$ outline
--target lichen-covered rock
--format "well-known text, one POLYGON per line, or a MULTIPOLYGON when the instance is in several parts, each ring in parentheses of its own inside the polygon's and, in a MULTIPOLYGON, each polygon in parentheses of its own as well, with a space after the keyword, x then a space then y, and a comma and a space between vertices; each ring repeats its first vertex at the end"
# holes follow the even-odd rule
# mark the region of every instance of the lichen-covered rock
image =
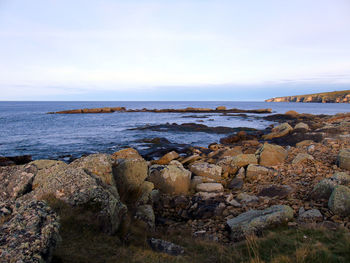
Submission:
POLYGON ((323 219, 323 217, 321 213, 318 209, 311 209, 309 210, 300 212, 298 217, 298 221, 306 223, 321 222, 323 219))
POLYGON ((154 211, 152 205, 141 205, 136 208, 136 210, 135 217, 140 220, 141 220, 146 223, 149 228, 152 229, 155 227, 155 218, 154 211))
POLYGON ((347 173, 343 172, 337 172, 339 173, 335 173, 332 177, 321 180, 320 182, 315 185, 311 193, 310 194, 311 198, 315 200, 323 199, 327 199, 328 200, 332 193, 335 187, 339 185, 349 185, 350 183, 350 177, 347 173))
POLYGON ((83 157, 72 162, 69 166, 75 168, 82 168, 86 173, 94 175, 98 177, 105 183, 109 185, 115 186, 115 183, 112 170, 113 159, 109 155, 105 154, 93 154, 85 157, 83 157))
POLYGON ((338 182, 338 184, 343 185, 349 185, 350 183, 350 175, 348 173, 344 172, 338 172, 334 174, 331 178, 334 180, 338 182))
POLYGON ((185 169, 180 163, 176 161, 172 161, 169 165, 152 165, 149 170, 149 175, 148 180, 152 182, 156 188, 164 193, 171 194, 187 194, 190 188, 191 172, 185 169))
POLYGON ((238 241, 243 239, 248 235, 254 234, 258 235, 264 230, 275 226, 280 225, 289 221, 293 218, 293 210, 291 207, 284 205, 275 205, 263 210, 251 210, 247 212, 243 213, 236 217, 227 221, 227 225, 229 226, 230 230, 230 238, 235 241, 238 241))
POLYGON ((31 186, 34 179, 35 174, 36 170, 36 167, 29 165, 21 165, 17 166, 10 166, 0 167, 0 177, 1 181, 0 188, 0 201, 3 201, 15 199, 21 196, 27 192, 31 190, 31 186))
POLYGON ((201 183, 196 186, 196 191, 199 192, 223 192, 224 189, 222 184, 218 183, 201 183))
POLYGON ((310 161, 314 161, 314 160, 313 156, 312 156, 308 154, 302 153, 298 153, 300 154, 296 154, 298 155, 293 159, 292 164, 299 164, 308 160, 310 161))
POLYGON ((269 174, 269 169, 263 166, 254 164, 249 164, 246 171, 246 179, 249 181, 258 180, 269 174))
POLYGON ((274 145, 266 143, 262 146, 262 147, 257 150, 256 154, 258 158, 259 162, 260 165, 267 166, 274 166, 284 162, 287 156, 287 151, 282 147, 278 145, 274 145))
POLYGON ((222 169, 221 167, 217 165, 211 164, 204 162, 197 162, 190 165, 190 171, 194 174, 198 176, 202 176, 214 179, 215 180, 220 180, 221 178, 222 169))
POLYGON ((120 193, 130 193, 137 192, 142 183, 144 182, 147 177, 148 173, 148 166, 146 161, 142 159, 120 159, 113 168, 113 172, 115 180, 117 184, 118 189, 120 193))
POLYGON ((272 129, 271 133, 268 134, 263 136, 263 139, 266 140, 270 140, 274 138, 277 138, 282 137, 292 132, 293 130, 293 128, 287 123, 283 123, 272 129))
POLYGON ((50 262, 54 248, 60 240, 58 216, 42 201, 28 201, 0 203, 0 262, 35 262, 39 263, 46 262, 50 262))
POLYGON ((258 197, 254 195, 250 195, 246 193, 241 193, 237 195, 236 199, 241 203, 252 203, 260 201, 258 197))
POLYGON ((68 166, 65 164, 57 161, 56 164, 47 167, 43 166, 37 172, 32 185, 32 191, 23 197, 26 200, 33 198, 39 200, 45 199, 50 196, 52 196, 63 201, 72 206, 92 205, 99 208, 96 216, 101 227, 106 233, 115 233, 119 226, 127 210, 126 206, 121 202, 117 190, 114 186, 110 186, 106 184, 98 177, 87 173, 82 169, 68 166))
POLYGON ((329 199, 328 205, 330 209, 334 214, 345 217, 350 215, 350 188, 341 185, 336 187, 335 187, 329 199))
POLYGON ((338 155, 338 163, 339 167, 345 169, 350 170, 350 148, 346 148, 346 149, 341 150, 338 155))

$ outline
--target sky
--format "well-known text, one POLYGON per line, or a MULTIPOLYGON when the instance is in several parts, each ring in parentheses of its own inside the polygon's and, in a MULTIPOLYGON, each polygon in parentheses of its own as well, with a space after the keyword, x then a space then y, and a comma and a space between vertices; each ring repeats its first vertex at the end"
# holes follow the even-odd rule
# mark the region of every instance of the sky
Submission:
POLYGON ((194 100, 263 100, 271 97, 350 89, 350 0, 295 0, 291 1, 271 0, 219 0, 101 0, 97 1, 83 0, 0 0, 0 100, 194 100))

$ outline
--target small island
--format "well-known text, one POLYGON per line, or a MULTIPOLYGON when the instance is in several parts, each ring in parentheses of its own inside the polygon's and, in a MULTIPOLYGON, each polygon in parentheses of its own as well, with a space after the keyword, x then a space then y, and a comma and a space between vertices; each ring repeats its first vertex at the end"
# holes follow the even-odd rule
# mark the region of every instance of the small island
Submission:
POLYGON ((271 98, 264 101, 268 102, 290 102, 319 103, 350 103, 350 90, 345 90, 343 91, 339 91, 320 93, 310 94, 304 95, 300 95, 281 97, 279 97, 271 98))

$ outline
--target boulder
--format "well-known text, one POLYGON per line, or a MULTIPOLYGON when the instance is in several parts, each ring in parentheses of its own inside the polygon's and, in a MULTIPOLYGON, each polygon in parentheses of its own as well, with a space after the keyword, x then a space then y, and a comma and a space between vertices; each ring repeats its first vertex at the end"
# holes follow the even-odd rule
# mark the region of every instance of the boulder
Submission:
POLYGON ((350 148, 345 148, 347 149, 344 149, 339 152, 337 161, 340 168, 350 170, 350 148))
POLYGON ((246 179, 249 181, 259 180, 265 176, 267 176, 269 173, 269 169, 263 166, 254 164, 249 164, 246 171, 246 179))
POLYGON ((220 180, 221 178, 222 169, 221 167, 217 165, 211 164, 204 162, 197 162, 190 165, 190 170, 194 175, 206 177, 216 180, 220 180))
POLYGON ((86 173, 93 175, 101 179, 104 183, 108 185, 114 186, 116 185, 114 179, 112 170, 113 160, 110 155, 104 154, 93 154, 85 157, 83 157, 72 162, 69 166, 73 168, 79 168, 83 169, 86 173))
POLYGON ((311 144, 315 143, 314 141, 310 140, 304 140, 302 141, 301 141, 297 143, 296 142, 296 147, 298 148, 302 148, 302 147, 311 145, 311 144))
POLYGON ((127 210, 126 206, 121 202, 116 187, 105 184, 99 177, 87 173, 81 168, 72 167, 61 162, 52 163, 41 161, 36 163, 38 168, 32 186, 32 191, 24 196, 23 199, 29 199, 33 198, 39 200, 45 199, 52 196, 63 201, 72 206, 87 206, 96 208, 96 217, 103 231, 112 234, 116 232, 127 210))
POLYGON ((229 174, 234 174, 242 167, 248 166, 250 164, 257 164, 257 159, 255 155, 253 154, 238 154, 238 155, 230 157, 225 157, 218 161, 217 164, 218 166, 222 167, 224 173, 226 172, 229 174))
POLYGON ((224 189, 222 184, 218 183, 201 183, 196 186, 196 191, 199 192, 223 192, 224 189))
POLYGON ((320 182, 315 185, 311 193, 310 194, 311 198, 315 200, 324 199, 329 199, 332 193, 336 186, 341 185, 349 185, 350 183, 350 177, 347 173, 343 172, 336 172, 332 177, 321 180, 320 182))
POLYGON ((141 185, 139 189, 139 195, 137 195, 136 201, 134 200, 130 200, 130 202, 136 202, 137 205, 144 205, 152 202, 151 199, 152 199, 151 194, 154 188, 154 184, 153 183, 148 181, 144 181, 141 185))
POLYGON ((293 130, 293 129, 288 123, 285 123, 281 124, 272 129, 271 133, 268 134, 263 136, 262 138, 265 140, 270 140, 274 138, 277 138, 282 137, 292 132, 293 130))
POLYGON ((57 215, 49 208, 45 202, 39 201, 18 201, 16 202, 11 201, 4 203, 0 203, 0 262, 50 262, 53 251, 60 240, 59 231, 59 220, 57 215))
POLYGON ((298 221, 306 223, 320 222, 323 221, 323 217, 321 213, 318 209, 311 209, 306 211, 304 210, 300 212, 299 211, 298 221))
POLYGON ((127 149, 123 149, 117 152, 113 153, 111 157, 116 160, 121 159, 143 159, 141 155, 138 152, 138 151, 132 148, 125 148, 127 149))
POLYGON ((144 159, 140 159, 136 158, 137 159, 119 159, 113 167, 113 172, 115 180, 117 184, 118 189, 120 193, 126 196, 132 195, 136 192, 138 192, 141 185, 147 177, 148 173, 148 167, 147 163, 144 159))
POLYGON ((185 165, 191 163, 200 159, 201 158, 200 155, 196 154, 189 156, 182 160, 181 163, 181 164, 185 165))
POLYGON ((329 199, 328 205, 330 209, 335 215, 339 215, 340 216, 345 217, 350 215, 350 188, 341 185, 336 187, 335 187, 329 199))
POLYGON ((155 216, 154 211, 152 205, 139 205, 141 206, 137 206, 135 216, 137 219, 142 221, 146 223, 149 229, 153 229, 155 226, 155 216))
POLYGON ((296 124, 294 128, 294 130, 299 131, 304 131, 304 132, 309 130, 309 128, 308 124, 306 124, 301 122, 297 124, 296 124))
POLYGON ((171 161, 176 159, 179 158, 179 154, 177 152, 173 151, 170 152, 164 155, 158 160, 152 161, 152 164, 166 165, 170 163, 171 161))
POLYGON ((149 175, 148 180, 154 183, 155 188, 159 189, 162 192, 168 194, 187 194, 190 188, 191 172, 185 169, 180 163, 176 161, 172 161, 169 165, 152 165, 149 169, 149 175))
POLYGON ((256 155, 258 156, 259 164, 265 166, 274 166, 283 163, 287 156, 287 151, 282 147, 278 145, 274 145, 266 143, 264 145, 257 150, 256 155))
POLYGON ((299 113, 293 110, 291 110, 286 112, 285 111, 285 115, 295 118, 299 115, 299 113))
POLYGON ((235 241, 243 240, 247 235, 253 235, 251 234, 259 235, 264 230, 276 226, 283 224, 293 219, 293 215, 294 211, 291 207, 284 205, 275 205, 263 210, 251 210, 247 212, 243 213, 236 217, 227 221, 227 224, 230 229, 230 238, 235 241))
POLYGON ((298 153, 296 157, 293 159, 292 164, 299 164, 309 160, 310 161, 314 161, 314 157, 308 154, 302 153, 298 153))
POLYGON ((234 178, 228 183, 227 187, 228 189, 237 190, 242 189, 242 188, 244 184, 244 180, 241 178, 236 178, 238 177, 234 178))

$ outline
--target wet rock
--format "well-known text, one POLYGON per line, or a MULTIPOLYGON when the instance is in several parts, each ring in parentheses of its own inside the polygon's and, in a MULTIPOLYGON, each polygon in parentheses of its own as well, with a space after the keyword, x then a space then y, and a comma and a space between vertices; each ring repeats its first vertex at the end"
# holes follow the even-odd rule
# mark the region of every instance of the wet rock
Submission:
POLYGON ((225 111, 226 109, 226 107, 224 106, 220 106, 216 107, 216 110, 219 111, 225 111))
POLYGON ((259 164, 265 166, 274 166, 284 162, 287 156, 287 151, 282 147, 278 145, 274 145, 266 143, 262 146, 262 147, 257 150, 256 155, 257 155, 259 160, 259 164))
POLYGON ((306 223, 320 222, 323 221, 323 217, 321 213, 318 209, 311 209, 307 211, 303 211, 299 212, 298 221, 306 223))
POLYGON ((276 198, 282 199, 286 197, 291 193, 293 192, 293 188, 287 185, 277 186, 279 185, 272 185, 262 189, 258 194, 258 196, 260 196, 274 198, 278 197, 276 198))
POLYGON ((12 202, 0 203, 0 216, 1 220, 0 229, 0 262, 50 262, 53 251, 60 240, 58 216, 42 201, 18 201, 16 202, 12 202), (6 214, 2 213, 7 210, 6 214))
POLYGON ((338 157, 338 163, 339 167, 345 169, 350 170, 350 148, 347 148, 340 151, 338 157))
POLYGON ((194 175, 206 177, 216 180, 220 180, 221 178, 222 169, 221 167, 217 165, 211 164, 204 162, 197 162, 190 165, 190 170, 194 175))
POLYGON ((277 138, 282 137, 292 132, 293 130, 293 128, 287 123, 283 123, 272 129, 271 133, 268 134, 263 136, 263 139, 266 140, 270 140, 274 138, 277 138))
POLYGON ((335 187, 329 199, 328 205, 330 209, 335 215, 339 215, 340 216, 345 217, 350 215, 350 188, 341 185, 336 187, 335 187))
POLYGON ((170 163, 173 160, 177 159, 179 156, 178 152, 172 151, 168 153, 163 156, 158 160, 153 161, 152 164, 166 165, 170 163))
POLYGON ((6 157, 0 156, 0 166, 18 165, 26 164, 32 161, 32 156, 30 155, 24 155, 20 156, 6 157))
POLYGON ((235 241, 238 241, 243 239, 248 235, 254 234, 259 235, 263 230, 286 223, 293 219, 293 210, 291 207, 284 205, 276 205, 268 208, 264 210, 251 210, 247 212, 243 213, 236 217, 227 221, 227 225, 229 226, 230 230, 230 238, 235 241))
POLYGON ((249 164, 251 165, 248 165, 246 173, 246 179, 249 181, 259 180, 265 176, 267 176, 269 173, 269 169, 263 166, 254 164, 249 164))
POLYGON ((149 175, 148 180, 154 183, 155 187, 164 193, 171 194, 187 194, 190 188, 191 172, 183 168, 182 164, 176 161, 172 161, 169 165, 152 165, 149 170, 149 175))
POLYGON ((201 183, 196 186, 196 191, 199 192, 223 192, 224 189, 222 184, 218 183, 201 183))
POLYGON ((184 248, 180 246, 170 242, 159 239, 152 238, 148 241, 149 243, 149 244, 154 251, 165 253, 170 255, 177 256, 185 253, 184 248))
POLYGON ((318 143, 322 141, 325 137, 325 133, 319 132, 306 132, 298 130, 296 130, 291 133, 292 134, 288 134, 282 137, 276 138, 271 139, 271 143, 277 144, 283 146, 294 146, 298 143, 307 140, 311 140, 314 142, 318 143))
POLYGON ((171 142, 167 139, 162 137, 157 137, 153 138, 145 138, 141 140, 140 141, 140 142, 154 144, 168 144, 171 142))
POLYGON ((310 161, 314 161, 314 157, 308 154, 302 153, 298 153, 296 157, 293 159, 292 164, 299 164, 304 162, 308 160, 310 161))

